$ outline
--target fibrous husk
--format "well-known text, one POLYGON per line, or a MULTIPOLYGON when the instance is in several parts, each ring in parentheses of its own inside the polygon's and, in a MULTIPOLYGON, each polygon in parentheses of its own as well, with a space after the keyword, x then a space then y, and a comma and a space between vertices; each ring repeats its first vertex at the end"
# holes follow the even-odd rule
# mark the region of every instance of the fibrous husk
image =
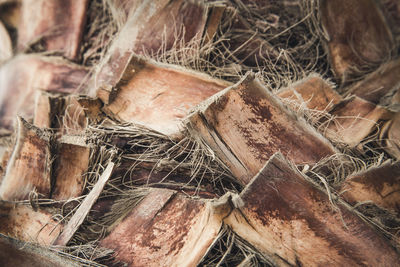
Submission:
POLYGON ((51 93, 43 91, 39 91, 36 96, 36 100, 34 113, 33 124, 38 127, 43 128, 51 128, 58 136, 67 135, 83 135, 85 131, 88 121, 85 112, 85 108, 80 104, 77 96, 71 95, 66 95, 51 93))
POLYGON ((7 168, 3 179, 0 185, 0 198, 4 200, 21 200, 28 199, 31 192, 37 193, 46 198, 50 198, 51 186, 51 135, 47 132, 35 127, 18 116, 18 126, 16 140, 13 151, 7 165, 7 168))
POLYGON ((245 240, 233 232, 231 228, 224 224, 218 237, 214 242, 213 246, 209 250, 207 254, 204 257, 199 265, 202 266, 213 266, 217 265, 222 266, 261 266, 268 267, 273 266, 271 262, 245 240))
POLYGON ((247 74, 240 82, 212 97, 203 104, 192 114, 187 118, 187 125, 192 135, 198 138, 213 150, 220 159, 227 165, 238 180, 246 185, 251 179, 274 153, 280 151, 296 164, 305 163, 312 164, 323 158, 335 153, 334 147, 303 120, 297 117, 290 111, 256 79, 253 74, 247 74))
POLYGON ((209 97, 230 85, 230 83, 209 77, 203 74, 187 70, 171 65, 164 65, 138 57, 133 55, 127 68, 116 86, 109 91, 105 88, 101 88, 97 91, 97 95, 105 104, 103 108, 106 114, 120 121, 127 122, 135 122, 146 126, 167 135, 177 134, 181 128, 181 119, 185 117, 193 107, 209 97))
POLYGON ((82 202, 81 204, 74 214, 65 226, 62 232, 52 244, 60 246, 66 246, 81 225, 92 208, 93 204, 97 201, 105 185, 108 181, 110 177, 114 167, 114 163, 110 162, 92 189, 82 202))
POLYGON ((27 119, 31 119, 34 115, 35 101, 36 94, 41 90, 49 92, 66 94, 79 92, 80 85, 84 83, 87 73, 87 69, 81 66, 73 64, 56 57, 45 57, 38 55, 19 55, 0 67, 0 100, 1 108, 0 127, 8 129, 12 129, 13 123, 17 114, 27 119))
POLYGON ((75 0, 54 0, 50 1, 44 0, 21 0, 21 13, 18 31, 18 51, 29 51, 34 46, 40 46, 34 50, 53 52, 72 60, 77 60, 79 55, 82 36, 86 20, 86 13, 89 0, 73 1, 75 0))
POLYGON ((252 245, 275 265, 282 266, 300 265, 304 266, 319 265, 398 265, 400 260, 397 253, 387 240, 344 206, 340 204, 331 204, 328 195, 315 187, 280 154, 275 154, 246 187, 234 203, 236 208, 224 221, 236 233, 252 245))
POLYGON ((352 175, 347 178, 341 186, 339 191, 342 192, 341 196, 349 203, 353 205, 360 203, 372 202, 377 205, 386 209, 394 211, 400 214, 400 163, 398 162, 393 163, 387 162, 379 166, 370 168, 364 171, 352 175))
POLYGON ((326 40, 332 68, 337 78, 346 83, 351 76, 362 74, 376 67, 384 61, 390 58, 391 54, 394 50, 394 42, 392 34, 380 10, 375 1, 371 0, 360 1, 356 0, 325 0, 320 2, 321 20, 327 40, 326 40))
POLYGON ((22 204, 17 204, 9 202, 0 201, 0 233, 27 242, 33 242, 45 246, 49 246, 61 232, 63 228, 62 224, 54 219, 51 213, 43 209, 34 210, 29 206, 22 204))
MULTIPOLYGON (((111 178, 111 195, 119 194, 116 188, 130 189, 139 186, 146 186, 179 189, 190 195, 202 195, 202 197, 219 195, 223 195, 227 191, 240 191, 240 186, 227 169, 213 153, 195 140, 187 136, 182 139, 173 139, 143 126, 132 124, 104 125, 88 128, 89 142, 95 144, 99 149, 93 151, 90 165, 96 168, 101 162, 110 149, 117 149, 120 161, 111 178)), ((89 172, 97 172, 93 170, 89 172)))
POLYGON ((112 228, 110 234, 100 242, 101 246, 113 249, 117 252, 116 259, 125 263, 129 266, 140 266, 152 264, 163 266, 196 266, 203 257, 219 233, 222 223, 222 219, 230 212, 230 206, 227 200, 222 200, 215 203, 190 198, 171 190, 161 189, 150 189, 148 195, 117 225, 112 228))

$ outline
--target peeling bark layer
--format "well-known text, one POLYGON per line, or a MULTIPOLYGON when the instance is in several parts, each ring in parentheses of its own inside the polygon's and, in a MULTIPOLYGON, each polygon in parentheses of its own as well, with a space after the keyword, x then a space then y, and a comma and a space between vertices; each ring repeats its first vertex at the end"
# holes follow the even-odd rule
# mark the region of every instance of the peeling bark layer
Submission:
POLYGON ((353 205, 357 204, 359 202, 366 202, 371 201, 381 207, 394 211, 400 214, 400 163, 398 162, 392 164, 388 162, 378 167, 374 167, 365 171, 349 176, 341 186, 340 191, 343 192, 342 197, 348 202, 353 205))
MULTIPOLYGON (((154 1, 150 0, 134 2, 127 22, 111 46, 102 64, 96 73, 89 88, 93 88, 97 91, 100 88, 110 90, 115 87, 120 80, 131 59, 133 54, 155 54, 172 49, 176 49, 189 42, 199 45, 205 32, 209 35, 214 34, 206 30, 207 17, 211 6, 200 1, 188 1, 180 0, 174 1, 160 0, 154 1)), ((92 92, 90 96, 94 97, 96 92, 92 92)))
POLYGON ((18 30, 18 51, 24 51, 37 42, 41 43, 46 51, 61 53, 65 57, 72 60, 77 60, 79 55, 82 36, 86 20, 86 13, 89 0, 82 0, 78 1, 72 0, 22 0, 21 15, 18 30))
POLYGON ((310 75, 310 76, 298 82, 291 85, 287 88, 283 89, 277 93, 279 97, 288 99, 294 101, 299 104, 304 104, 310 109, 321 111, 329 111, 335 105, 339 103, 343 98, 334 90, 332 85, 327 82, 322 78, 316 75, 310 75))
POLYGON ((19 266, 42 267, 70 267, 77 266, 78 262, 73 262, 51 252, 43 247, 35 246, 0 234, 0 266, 19 266))
POLYGON ((284 107, 278 98, 274 96, 251 75, 247 75, 241 82, 223 91, 215 97, 211 98, 193 114, 187 119, 187 125, 194 135, 199 137, 210 146, 231 170, 241 183, 247 184, 251 179, 274 153, 280 151, 295 163, 314 163, 325 157, 334 154, 335 150, 331 144, 308 125, 284 107))
POLYGON ((196 266, 200 261, 217 236, 222 224, 221 219, 229 213, 229 205, 224 201, 219 204, 212 205, 212 203, 189 198, 170 190, 160 189, 151 189, 150 193, 131 211, 123 221, 111 229, 111 233, 106 238, 100 242, 101 246, 116 250, 116 259, 124 262, 131 266, 147 266, 151 265, 166 266, 196 266))
POLYGON ((31 125, 19 117, 18 124, 17 139, 12 153, 8 163, 5 175, 0 185, 0 198, 4 200, 22 200, 27 199, 31 191, 34 191, 46 198, 50 198, 51 182, 51 165, 50 142, 50 135, 31 125))
POLYGON ((400 160, 400 113, 398 112, 397 112, 390 121, 386 122, 382 128, 381 132, 379 137, 386 152, 387 152, 391 155, 398 160, 400 160))
POLYGON ((257 176, 251 181, 240 195, 241 201, 236 203, 237 207, 225 221, 239 235, 279 266, 385 266, 396 266, 400 264, 400 259, 394 248, 386 240, 367 225, 358 217, 339 204, 335 209, 329 202, 328 195, 314 187, 292 166, 279 154, 275 154, 257 176))
POLYGON ((36 55, 20 55, 0 67, 0 127, 8 129, 12 129, 14 120, 17 114, 29 120, 34 116, 35 102, 36 93, 40 90, 50 92, 67 94, 70 93, 77 93, 87 74, 87 70, 83 67, 69 63, 59 58, 43 57, 36 55))
POLYGON ((61 232, 63 226, 54 220, 52 218, 51 214, 43 210, 34 210, 28 206, 1 201, 0 202, 0 233, 7 235, 25 242, 33 242, 45 246, 49 246, 61 232))
POLYGON ((55 167, 53 176, 55 177, 55 184, 52 193, 52 198, 58 200, 65 200, 77 197, 82 194, 84 187, 84 174, 87 172, 89 164, 90 148, 87 146, 78 138, 78 142, 71 140, 65 140, 60 142, 55 161, 55 167))
POLYGON ((378 69, 372 73, 368 75, 362 80, 352 85, 346 90, 347 94, 353 94, 367 101, 377 104, 381 102, 386 95, 393 95, 400 87, 400 82, 398 78, 400 75, 400 60, 398 59, 384 64, 378 69))
POLYGON ((357 146, 362 141, 371 133, 378 128, 379 123, 390 120, 393 114, 384 108, 362 99, 356 96, 344 100, 333 108, 330 112, 333 117, 333 120, 325 122, 326 126, 325 132, 325 136, 333 140, 347 144, 352 147, 357 146))
POLYGON ((380 63, 389 58, 391 53, 394 48, 394 43, 392 35, 380 10, 374 0, 366 0, 362 1, 356 0, 323 0, 320 6, 322 24, 327 35, 327 45, 333 71, 337 77, 344 81, 350 75, 361 71, 366 68, 370 67, 380 63))
POLYGON ((118 91, 112 92, 102 89, 98 92, 98 96, 105 104, 103 110, 110 116, 118 120, 126 122, 134 122, 139 123, 167 135, 179 132, 181 125, 181 119, 185 117, 193 107, 209 97, 231 84, 199 73, 187 71, 170 65, 163 65, 141 59, 137 57, 133 57, 123 76, 116 86, 118 91), (114 94, 111 101, 111 94, 114 94))

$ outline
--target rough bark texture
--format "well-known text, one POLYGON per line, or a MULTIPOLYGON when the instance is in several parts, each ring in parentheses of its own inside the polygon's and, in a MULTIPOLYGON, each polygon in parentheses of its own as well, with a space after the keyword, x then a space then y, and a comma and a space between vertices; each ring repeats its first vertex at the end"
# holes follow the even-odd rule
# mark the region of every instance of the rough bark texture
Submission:
POLYGON ((367 137, 372 132, 377 129, 379 123, 390 120, 393 115, 394 114, 383 107, 379 106, 355 96, 344 100, 333 108, 330 113, 333 116, 334 120, 326 122, 326 126, 325 135, 330 139, 347 144, 353 147, 357 145, 367 137))
POLYGON ((278 92, 279 97, 288 99, 294 101, 299 104, 304 104, 310 109, 314 109, 320 111, 327 111, 331 110, 333 106, 339 103, 343 98, 334 90, 332 85, 319 76, 314 75, 310 75, 310 76, 278 92))
MULTIPOLYGON (((111 46, 109 51, 106 56, 104 62, 99 68, 90 86, 96 90, 101 89, 107 90, 111 92, 120 80, 131 59, 133 53, 140 54, 150 54, 169 50, 174 46, 178 46, 183 45, 189 41, 200 42, 204 32, 207 18, 208 5, 201 2, 186 1, 180 0, 171 2, 166 0, 161 0, 153 1, 148 0, 135 3, 125 25, 116 39, 111 46)), ((91 97, 95 96, 92 92, 91 97)))
POLYGON ((86 15, 88 0, 82 0, 78 1, 72 0, 54 0, 50 1, 44 0, 22 0, 21 15, 19 24, 18 41, 18 51, 26 51, 30 46, 40 42, 46 51, 57 52, 69 59, 73 60, 77 60, 81 44, 81 40, 86 19, 86 15))
POLYGON ((111 232, 105 239, 100 242, 102 246, 116 250, 117 254, 116 258, 128 264, 128 266, 147 266, 151 265, 166 266, 196 266, 200 261, 217 236, 222 225, 221 219, 229 213, 229 208, 224 208, 227 204, 223 201, 219 208, 208 202, 189 198, 170 190, 162 189, 152 189, 148 195, 131 211, 123 221, 113 228, 111 232))
POLYGON ((0 67, 0 127, 8 129, 12 129, 16 115, 22 116, 26 119, 30 119, 34 116, 35 100, 36 95, 39 90, 58 93, 77 93, 87 74, 87 70, 84 67, 69 63, 59 58, 43 57, 36 55, 19 55, 0 67))
POLYGON ((363 99, 371 102, 377 104, 385 100, 386 95, 390 100, 390 96, 397 92, 400 87, 400 82, 398 78, 400 75, 400 60, 397 59, 384 64, 378 69, 364 78, 364 79, 352 85, 346 90, 348 94, 353 94, 358 96, 363 99))
POLYGON ((375 1, 371 0, 360 1, 356 0, 325 0, 321 2, 321 17, 322 23, 328 37, 328 49, 332 64, 332 68, 338 78, 345 80, 347 76, 356 73, 369 65, 379 64, 389 57, 394 47, 394 43, 392 34, 389 29, 381 12, 377 7, 375 1))
POLYGON ((305 163, 312 164, 323 158, 335 153, 333 146, 313 129, 303 121, 299 120, 295 115, 285 108, 278 98, 274 96, 253 77, 250 73, 240 82, 232 87, 228 88, 212 98, 196 112, 188 118, 188 127, 211 147, 243 184, 247 184, 251 179, 274 153, 280 151, 289 158, 296 163, 305 163))
POLYGON ((24 205, 1 201, 0 202, 0 233, 13 237, 22 241, 37 243, 44 246, 49 246, 57 237, 63 229, 63 225, 52 218, 52 214, 43 210, 34 210, 28 206, 24 205))
POLYGON ((74 142, 74 140, 69 140, 61 141, 57 153, 57 157, 55 160, 54 171, 55 183, 51 198, 59 200, 67 200, 71 198, 79 197, 83 191, 85 182, 84 174, 87 172, 89 165, 90 148, 87 146, 78 137, 78 142, 74 142))
POLYGON ((33 245, 14 239, 4 235, 0 235, 0 266, 19 266, 42 267, 67 267, 78 266, 78 262, 73 262, 59 256, 54 253, 50 252, 46 248, 33 245))
POLYGON ((22 200, 28 199, 30 192, 36 192, 46 198, 50 197, 51 185, 51 165, 50 142, 49 134, 44 132, 23 120, 21 117, 18 121, 18 128, 16 144, 9 160, 4 178, 0 185, 0 198, 4 200, 22 200))
POLYGON ((387 162, 387 163, 350 176, 346 180, 341 187, 340 191, 343 192, 342 196, 347 201, 352 204, 372 202, 382 207, 396 212, 400 215, 400 162, 393 163, 387 162))
POLYGON ((400 264, 400 260, 394 248, 389 245, 386 240, 351 212, 339 204, 336 208, 330 205, 327 195, 313 186, 279 154, 275 154, 257 176, 251 181, 240 195, 239 207, 225 221, 238 234, 280 266, 324 266, 328 265, 353 266, 375 265, 392 266, 400 264))
MULTIPOLYGON (((176 134, 182 128, 181 121, 189 112, 194 106, 228 86, 229 83, 209 77, 200 73, 192 72, 173 66, 157 64, 154 62, 144 60, 134 56, 131 60, 121 79, 116 86, 118 89, 113 100, 104 106, 103 110, 109 115, 120 121, 140 123, 167 135, 176 134)), ((109 93, 101 89, 98 93, 100 99, 106 103, 109 98, 109 93)))

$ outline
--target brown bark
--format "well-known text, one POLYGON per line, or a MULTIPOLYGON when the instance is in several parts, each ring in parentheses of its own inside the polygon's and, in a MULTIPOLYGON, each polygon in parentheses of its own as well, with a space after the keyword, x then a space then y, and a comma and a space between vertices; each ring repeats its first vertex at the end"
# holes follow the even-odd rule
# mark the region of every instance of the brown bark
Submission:
POLYGON ((129 266, 146 266, 150 265, 169 266, 196 266, 205 254, 218 234, 222 224, 222 218, 228 214, 230 208, 225 199, 218 202, 208 202, 189 198, 170 190, 162 189, 151 189, 149 194, 131 211, 123 221, 111 229, 111 233, 106 238, 100 242, 101 246, 116 250, 116 259, 125 262, 129 266))
POLYGON ((185 117, 189 112, 189 110, 202 101, 223 89, 231 84, 227 82, 212 78, 206 75, 187 70, 170 65, 166 65, 144 60, 134 55, 120 80, 116 86, 117 91, 112 92, 102 89, 98 90, 98 96, 106 104, 103 108, 106 114, 120 121, 139 123, 167 135, 171 135, 180 131, 181 125, 181 119, 185 117))
POLYGON ((64 136, 62 140, 60 141, 54 165, 54 171, 53 176, 55 179, 55 183, 52 192, 52 199, 59 200, 66 200, 80 196, 83 192, 85 180, 84 175, 87 172, 89 165, 90 148, 78 137, 64 136))
POLYGON ((388 121, 393 115, 391 112, 384 108, 362 99, 356 96, 344 100, 336 106, 329 112, 333 116, 333 120, 325 121, 326 127, 324 130, 324 135, 330 139, 347 144, 352 147, 357 146, 362 141, 371 133, 378 128, 380 122, 388 121))
POLYGON ((133 3, 127 22, 111 46, 101 66, 100 66, 89 87, 97 90, 89 95, 93 97, 98 89, 102 88, 111 91, 121 79, 131 60, 132 54, 155 54, 161 50, 167 51, 175 47, 175 49, 189 42, 200 44, 205 31, 210 37, 213 33, 205 29, 210 5, 197 1, 196 2, 180 0, 171 2, 166 0, 159 0, 155 1, 145 0, 133 3))
POLYGON ((275 152, 280 151, 295 163, 305 163, 312 164, 323 158, 335 153, 333 146, 312 128, 284 107, 278 98, 274 96, 256 79, 249 73, 241 82, 221 92, 215 97, 211 98, 193 114, 187 119, 187 125, 191 132, 209 145, 231 170, 234 175, 244 184, 248 183, 251 179, 262 167, 265 163, 275 152))
POLYGON ((246 187, 236 202, 237 207, 225 221, 239 235, 279 266, 395 266, 400 264, 400 259, 394 248, 386 240, 367 225, 358 217, 338 203, 337 210, 329 203, 328 195, 313 186, 289 163, 279 154, 275 154, 260 172, 246 187))
POLYGON ((0 266, 19 266, 42 267, 70 267, 77 266, 78 262, 73 262, 69 260, 54 253, 43 247, 35 246, 0 234, 0 266))
POLYGON ((310 75, 310 76, 295 83, 286 88, 279 91, 277 95, 282 98, 292 100, 298 104, 305 104, 307 108, 316 110, 321 111, 327 111, 331 110, 333 106, 339 103, 343 98, 334 90, 332 85, 326 81, 321 77, 317 75, 310 75))
POLYGON ((42 131, 19 117, 17 134, 15 146, 8 163, 5 175, 0 185, 0 198, 4 200, 22 200, 27 199, 31 191, 35 191, 46 198, 50 197, 51 183, 51 166, 50 143, 50 134, 42 131))
POLYGON ((369 101, 373 103, 378 104, 384 100, 383 97, 387 95, 391 95, 395 92, 400 88, 400 82, 398 78, 400 75, 400 59, 397 59, 384 64, 378 69, 372 73, 368 75, 362 80, 352 85, 346 89, 346 94, 353 94, 365 100, 369 101))
POLYGON ((367 66, 379 64, 389 57, 394 47, 393 37, 379 8, 373 0, 366 0, 362 1, 354 0, 323 0, 320 7, 322 24, 327 35, 327 45, 332 68, 336 76, 342 80, 346 80, 349 75, 357 73, 367 66))
POLYGON ((59 58, 47 57, 43 57, 36 55, 21 55, 15 57, 10 61, 0 67, 0 123, 0 127, 8 129, 12 129, 14 120, 17 114, 27 119, 34 117, 35 100, 36 94, 40 90, 56 93, 78 93, 80 87, 85 80, 87 73, 87 69, 81 66, 69 63, 59 58))
POLYGON ((0 202, 0 233, 11 236, 12 237, 27 242, 33 242, 45 246, 49 246, 62 230, 63 226, 53 219, 52 220, 52 215, 44 210, 34 210, 28 206, 1 201, 0 202))
POLYGON ((393 163, 387 162, 379 167, 374 167, 365 171, 349 176, 341 186, 340 191, 343 192, 342 197, 348 202, 353 205, 357 204, 359 202, 366 202, 371 201, 381 207, 394 211, 400 214, 400 162, 393 163))
POLYGON ((54 0, 50 1, 44 0, 22 0, 21 15, 18 30, 18 51, 24 51, 32 45, 40 41, 46 51, 54 52, 58 52, 67 58, 73 60, 77 60, 80 52, 81 40, 86 20, 86 15, 88 0, 74 1, 76 0, 54 0))

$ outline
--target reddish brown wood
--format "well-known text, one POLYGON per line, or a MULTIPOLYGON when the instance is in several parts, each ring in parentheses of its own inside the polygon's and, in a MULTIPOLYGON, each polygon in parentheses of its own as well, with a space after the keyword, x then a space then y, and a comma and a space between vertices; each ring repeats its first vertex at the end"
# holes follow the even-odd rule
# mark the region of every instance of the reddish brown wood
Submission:
POLYGON ((330 139, 347 144, 352 147, 356 146, 368 136, 372 132, 377 129, 380 122, 387 121, 394 115, 391 112, 384 108, 362 99, 356 96, 344 100, 336 106, 330 112, 334 119, 326 122, 326 127, 324 130, 324 135, 330 139))
POLYGON ((400 214, 400 162, 393 163, 388 162, 378 167, 374 167, 356 174, 349 176, 345 181, 341 187, 340 190, 344 199, 351 204, 354 205, 360 202, 366 202, 371 201, 381 207, 394 211, 400 214))
POLYGON ((77 266, 78 262, 74 262, 70 260, 60 256, 53 252, 43 247, 35 246, 31 244, 14 239, 4 235, 0 234, 0 266, 19 266, 42 267, 70 267, 77 266))
POLYGON ((295 101, 295 103, 300 104, 305 104, 309 109, 313 109, 321 111, 329 111, 332 107, 340 102, 342 98, 333 88, 332 84, 331 84, 318 75, 314 74, 306 78, 301 80, 278 92, 278 97, 284 98, 295 101))
POLYGON ((0 199, 7 200, 20 200, 27 199, 31 191, 35 191, 47 199, 50 195, 51 185, 51 165, 50 142, 50 134, 39 129, 19 117, 18 120, 18 127, 16 140, 13 151, 8 163, 5 175, 0 185, 0 199))
POLYGON ((85 80, 87 73, 87 69, 83 67, 67 62, 59 58, 49 57, 43 57, 36 55, 21 55, 15 57, 10 61, 0 67, 0 127, 10 129, 12 129, 16 115, 20 115, 27 119, 31 119, 34 115, 35 103, 35 98, 38 91, 41 90, 56 93, 78 93, 80 87, 85 80))
POLYGON ((187 125, 191 132, 209 145, 231 170, 241 183, 247 184, 256 173, 262 168, 265 163, 275 152, 280 151, 285 154, 288 158, 296 163, 314 163, 323 158, 335 153, 333 146, 304 121, 295 116, 292 112, 285 108, 278 98, 272 95, 253 75, 249 74, 237 84, 228 88, 206 102, 194 113, 187 119, 187 125))
POLYGON ((44 246, 49 246, 52 242, 59 234, 64 226, 53 219, 51 214, 44 210, 34 210, 28 206, 19 204, 13 204, 8 202, 0 201, 0 233, 4 234, 23 241, 37 243, 44 246))
POLYGON ((179 132, 181 125, 181 119, 188 114, 190 109, 204 100, 228 86, 230 83, 215 79, 203 74, 186 70, 172 65, 165 65, 142 59, 138 57, 134 56, 121 79, 116 86, 119 90, 114 93, 113 100, 109 102, 110 95, 109 91, 101 89, 98 93, 99 98, 105 103, 103 110, 110 116, 121 121, 134 122, 139 123, 168 135, 179 132))
POLYGON ((327 44, 332 67, 337 77, 343 80, 348 76, 369 65, 378 64, 389 58, 390 54, 394 48, 394 43, 392 35, 380 10, 375 1, 371 0, 357 1, 359 0, 323 0, 320 6, 322 24, 328 39, 327 44))
POLYGON ((117 225, 113 227, 111 232, 105 239, 100 242, 101 246, 116 250, 116 259, 125 262, 129 266, 146 266, 150 265, 167 266, 196 266, 207 251, 218 234, 222 224, 222 218, 228 214, 229 206, 226 200, 213 204, 209 202, 189 198, 170 190, 162 189, 151 189, 149 194, 117 225))
POLYGON ((52 199, 61 200, 65 200, 77 197, 81 195, 83 191, 85 182, 84 174, 87 172, 89 164, 90 148, 87 146, 82 138, 70 136, 63 136, 63 137, 58 146, 59 147, 57 153, 54 165, 53 176, 55 179, 55 184, 52 193, 52 199))
POLYGON ((103 62, 100 66, 89 87, 90 96, 94 97, 100 88, 110 91, 112 91, 123 75, 129 64, 133 53, 142 55, 145 54, 155 54, 159 52, 178 48, 189 42, 199 45, 205 32, 210 36, 214 33, 205 29, 206 25, 208 12, 212 6, 199 1, 189 1, 179 0, 175 1, 161 0, 153 1, 147 0, 145 1, 134 1, 127 22, 111 46, 103 62))
POLYGON ((330 204, 327 195, 305 180, 304 176, 280 154, 275 154, 257 176, 251 181, 240 195, 240 200, 236 200, 236 208, 225 221, 240 236, 246 240, 278 266, 378 266, 396 266, 400 264, 399 256, 393 247, 379 234, 354 214, 338 203, 337 210, 330 204))
POLYGON ((81 44, 81 38, 83 33, 86 20, 86 13, 89 0, 74 1, 76 0, 54 0, 50 1, 44 0, 22 0, 21 13, 21 19, 19 23, 18 34, 18 51, 24 51, 31 45, 39 41, 47 51, 58 52, 69 59, 78 60, 81 44))
POLYGON ((377 104, 382 101, 382 97, 388 94, 392 94, 397 91, 400 86, 400 82, 398 78, 400 75, 400 59, 397 59, 384 64, 378 69, 372 73, 368 75, 362 80, 352 85, 346 90, 347 94, 353 94, 358 96, 363 99, 371 102, 377 104))

